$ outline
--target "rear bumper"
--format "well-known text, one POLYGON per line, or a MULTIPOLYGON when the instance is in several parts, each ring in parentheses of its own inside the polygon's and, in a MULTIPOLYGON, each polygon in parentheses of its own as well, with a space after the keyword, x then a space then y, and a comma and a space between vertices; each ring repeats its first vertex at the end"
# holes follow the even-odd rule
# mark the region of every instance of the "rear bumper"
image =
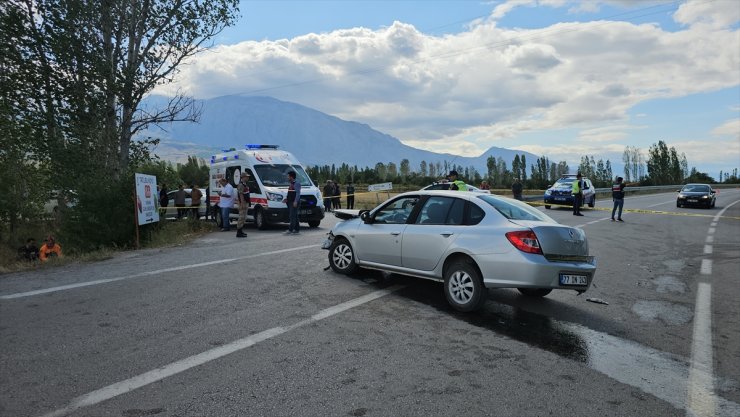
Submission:
MULTIPOLYGON (((271 223, 285 223, 289 221, 289 212, 288 208, 272 208, 264 210, 265 219, 271 223)), ((320 207, 313 207, 309 208, 299 208, 299 222, 321 221, 324 217, 324 210, 320 207)))
POLYGON ((499 255, 492 259, 480 258, 476 259, 483 275, 484 285, 488 288, 534 288, 567 289, 583 292, 589 289, 596 272, 596 260, 592 263, 580 262, 556 262, 547 260, 544 256, 512 251, 504 257, 499 255), (560 280, 561 274, 587 276, 588 285, 561 285, 560 280))

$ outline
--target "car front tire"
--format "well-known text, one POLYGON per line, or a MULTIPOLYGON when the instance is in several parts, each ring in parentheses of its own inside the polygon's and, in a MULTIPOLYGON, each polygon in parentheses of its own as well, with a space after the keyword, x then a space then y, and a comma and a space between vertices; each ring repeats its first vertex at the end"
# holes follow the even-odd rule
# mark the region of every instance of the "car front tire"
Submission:
POLYGON ((264 214, 262 210, 258 208, 256 208, 254 214, 254 221, 256 226, 258 230, 265 230, 267 227, 267 223, 265 220, 264 214))
POLYGON ((596 207, 595 206, 596 199, 595 195, 594 195, 588 205, 589 205, 590 208, 596 207))
POLYGON ((308 223, 309 227, 314 228, 318 227, 320 225, 320 221, 309 221, 308 223))
POLYGON ((482 307, 487 298, 487 291, 484 286, 478 270, 472 262, 459 260, 452 263, 446 268, 444 276, 444 290, 445 296, 448 302, 453 309, 463 312, 471 312, 477 310, 482 307))
POLYGON ((541 297, 539 298, 546 296, 551 293, 552 289, 543 289, 523 288, 518 288, 518 291, 522 294, 528 297, 541 297))
POLYGON ((546 205, 544 206, 546 210, 547 208, 548 210, 551 209, 551 205, 546 205))
POLYGON ((350 242, 343 238, 335 238, 329 250, 328 258, 331 267, 335 272, 347 275, 351 274, 357 271, 358 267, 355 261, 354 252, 350 242))

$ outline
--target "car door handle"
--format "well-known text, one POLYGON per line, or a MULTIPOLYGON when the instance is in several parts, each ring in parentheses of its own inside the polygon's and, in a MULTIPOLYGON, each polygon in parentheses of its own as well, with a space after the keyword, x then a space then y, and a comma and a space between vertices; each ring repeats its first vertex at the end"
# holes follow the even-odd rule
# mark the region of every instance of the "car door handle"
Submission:
POLYGON ((455 233, 449 232, 443 232, 439 234, 443 236, 445 237, 448 237, 454 234, 455 233))
POLYGON ((400 232, 396 231, 392 232, 391 231, 391 235, 396 236, 400 235, 400 232))

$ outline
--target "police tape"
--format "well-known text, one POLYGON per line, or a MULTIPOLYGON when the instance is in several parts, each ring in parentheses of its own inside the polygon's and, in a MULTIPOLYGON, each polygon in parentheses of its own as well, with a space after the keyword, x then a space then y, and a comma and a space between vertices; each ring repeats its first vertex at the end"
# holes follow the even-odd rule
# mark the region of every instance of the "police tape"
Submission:
MULTIPOLYGON (((716 214, 704 214, 694 213, 676 212, 656 210, 634 209, 625 208, 621 211, 624 213, 647 214, 660 215, 681 216, 694 217, 708 217, 715 218, 716 214)), ((543 206, 559 208, 562 207, 572 209, 572 205, 550 204, 539 202, 526 201, 524 202, 532 206, 543 206)), ((612 208, 593 207, 589 207, 588 210, 593 211, 604 211, 611 212, 612 208)), ((740 216, 720 216, 719 218, 725 219, 740 220, 740 216)))

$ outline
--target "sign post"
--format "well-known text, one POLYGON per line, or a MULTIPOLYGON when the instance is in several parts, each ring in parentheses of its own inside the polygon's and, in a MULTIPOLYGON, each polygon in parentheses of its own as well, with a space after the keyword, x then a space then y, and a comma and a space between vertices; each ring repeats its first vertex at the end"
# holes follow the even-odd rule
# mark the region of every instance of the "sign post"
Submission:
POLYGON ((159 222, 159 213, 157 206, 158 194, 156 188, 157 181, 155 176, 143 174, 135 173, 135 190, 134 197, 136 216, 136 246, 139 247, 139 226, 143 224, 147 224, 155 222, 159 222))
POLYGON ((392 182, 385 182, 387 183, 383 183, 373 184, 368 186, 368 191, 371 192, 376 192, 376 199, 378 201, 378 205, 380 203, 379 199, 379 195, 377 193, 379 191, 386 191, 387 193, 388 198, 390 198, 390 190, 392 190, 392 182))

